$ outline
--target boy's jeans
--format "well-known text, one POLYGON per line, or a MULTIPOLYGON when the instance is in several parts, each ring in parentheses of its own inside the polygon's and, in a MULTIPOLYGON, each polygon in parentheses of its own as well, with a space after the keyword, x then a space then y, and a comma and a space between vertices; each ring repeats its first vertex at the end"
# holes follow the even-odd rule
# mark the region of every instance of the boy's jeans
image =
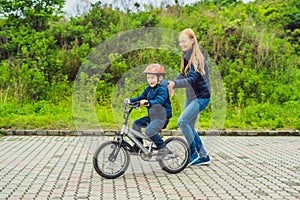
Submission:
POLYGON ((198 152, 201 158, 206 157, 207 157, 207 153, 203 146, 202 142, 200 138, 200 137, 195 129, 195 124, 199 113, 206 108, 209 103, 210 99, 208 98, 202 99, 200 98, 190 101, 186 99, 184 107, 184 110, 180 116, 178 120, 178 124, 186 138, 188 143, 190 146, 191 152, 192 154, 196 152, 198 152))
MULTIPOLYGON (((136 120, 133 122, 132 127, 135 130, 139 132, 142 132, 141 128, 146 128, 145 132, 148 137, 153 141, 158 149, 159 149, 165 146, 165 142, 162 139, 158 132, 165 127, 168 122, 169 121, 165 118, 160 119, 156 118, 155 118, 151 120, 149 116, 147 116, 136 120)), ((143 143, 141 138, 138 138, 141 143, 143 143)))

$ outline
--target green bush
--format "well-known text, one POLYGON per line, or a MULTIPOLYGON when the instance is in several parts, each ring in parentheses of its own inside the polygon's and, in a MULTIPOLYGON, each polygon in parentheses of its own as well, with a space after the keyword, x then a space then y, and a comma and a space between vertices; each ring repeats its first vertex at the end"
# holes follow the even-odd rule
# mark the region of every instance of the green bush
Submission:
MULTIPOLYGON (((300 70, 299 41, 299 0, 270 0, 250 2, 246 5, 238 1, 201 1, 192 5, 184 6, 177 4, 164 9, 148 7, 143 11, 136 12, 115 10, 110 6, 103 6, 99 3, 94 4, 88 13, 67 20, 60 17, 63 0, 57 0, 46 6, 40 2, 29 1, 16 11, 15 3, 6 1, 0 8, 4 12, 0 19, 0 128, 36 128, 40 129, 75 128, 74 120, 84 127, 91 127, 99 123, 106 128, 119 127, 119 116, 113 121, 116 102, 112 102, 119 94, 114 94, 119 83, 135 89, 123 92, 129 98, 142 92, 141 68, 150 63, 157 62, 179 72, 180 60, 180 52, 169 52, 171 50, 142 48, 120 55, 115 46, 107 46, 105 50, 114 52, 105 58, 98 55, 96 64, 85 58, 96 50, 97 45, 127 30, 133 30, 137 28, 152 27, 167 28, 179 32, 189 27, 196 32, 199 42, 219 70, 224 84, 228 106, 226 113, 225 128, 254 129, 299 129, 300 70), (93 73, 102 59, 108 59, 108 66, 103 73, 93 73), (129 72, 140 78, 132 80, 123 77, 129 72), (89 67, 90 73, 78 73, 83 67, 89 67), (37 2, 36 10, 30 6, 37 2)), ((211 106, 201 113, 196 128, 206 129, 214 125, 211 106)), ((177 122, 182 107, 181 98, 171 100, 174 102, 173 117, 170 121, 168 129, 178 129, 177 122)), ((157 36, 157 40, 178 43, 175 39, 157 36)), ((142 112, 133 113, 132 120, 146 113, 142 112)), ((166 80, 174 79, 175 74, 167 74, 166 80)), ((135 43, 126 44, 124 39, 125 45, 135 45, 135 43)), ((150 37, 151 33, 144 34, 150 37)))

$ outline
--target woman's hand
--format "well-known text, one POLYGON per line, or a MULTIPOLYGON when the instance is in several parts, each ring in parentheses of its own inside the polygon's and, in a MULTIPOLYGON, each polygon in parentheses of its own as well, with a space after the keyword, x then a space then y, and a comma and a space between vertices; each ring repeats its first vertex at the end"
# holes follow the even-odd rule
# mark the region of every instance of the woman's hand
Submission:
POLYGON ((173 89, 175 85, 175 82, 173 81, 168 81, 169 85, 168 83, 168 88, 172 88, 173 89))
POLYGON ((144 100, 140 100, 140 106, 149 106, 148 100, 142 99, 144 100))
POLYGON ((174 96, 174 89, 173 89, 175 85, 175 82, 171 81, 167 81, 169 82, 168 87, 168 89, 170 97, 174 96))

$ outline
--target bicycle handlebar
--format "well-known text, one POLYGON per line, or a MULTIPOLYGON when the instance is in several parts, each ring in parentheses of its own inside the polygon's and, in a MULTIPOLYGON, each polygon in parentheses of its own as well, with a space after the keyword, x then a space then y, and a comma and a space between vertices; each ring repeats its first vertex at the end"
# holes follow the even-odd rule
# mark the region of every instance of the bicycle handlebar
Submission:
MULTIPOLYGON (((126 114, 130 113, 133 108, 137 108, 140 107, 140 102, 139 101, 133 102, 126 102, 125 100, 124 105, 124 109, 123 107, 124 113, 128 113, 126 114), (130 105, 130 108, 128 112, 127 110, 127 106, 130 105)), ((145 102, 144 104, 146 107, 149 103, 150 102, 145 102)))
POLYGON ((134 102, 130 102, 129 105, 134 108, 140 107, 140 102, 138 101, 134 102))
POLYGON ((131 110, 132 108, 136 108, 140 107, 140 102, 138 101, 136 102, 124 102, 124 113, 129 113, 129 111, 127 111, 127 106, 130 105, 131 110))

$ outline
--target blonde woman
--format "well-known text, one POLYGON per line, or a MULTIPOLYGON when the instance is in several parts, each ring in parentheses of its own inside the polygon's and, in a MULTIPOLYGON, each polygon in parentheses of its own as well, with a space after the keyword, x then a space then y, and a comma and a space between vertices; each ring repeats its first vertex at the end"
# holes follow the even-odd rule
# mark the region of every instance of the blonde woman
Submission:
POLYGON ((208 106, 210 99, 210 91, 209 70, 204 57, 199 48, 197 41, 196 35, 192 29, 189 28, 184 30, 180 33, 179 40, 180 47, 182 48, 183 53, 182 53, 180 74, 172 81, 170 81, 168 86, 170 91, 174 88, 186 88, 186 99, 183 111, 178 120, 178 125, 182 131, 186 138, 190 146, 191 152, 191 157, 188 165, 199 165, 208 164, 211 162, 209 156, 204 148, 203 144, 200 137, 195 129, 195 124, 198 116, 200 112, 204 110, 208 106))

